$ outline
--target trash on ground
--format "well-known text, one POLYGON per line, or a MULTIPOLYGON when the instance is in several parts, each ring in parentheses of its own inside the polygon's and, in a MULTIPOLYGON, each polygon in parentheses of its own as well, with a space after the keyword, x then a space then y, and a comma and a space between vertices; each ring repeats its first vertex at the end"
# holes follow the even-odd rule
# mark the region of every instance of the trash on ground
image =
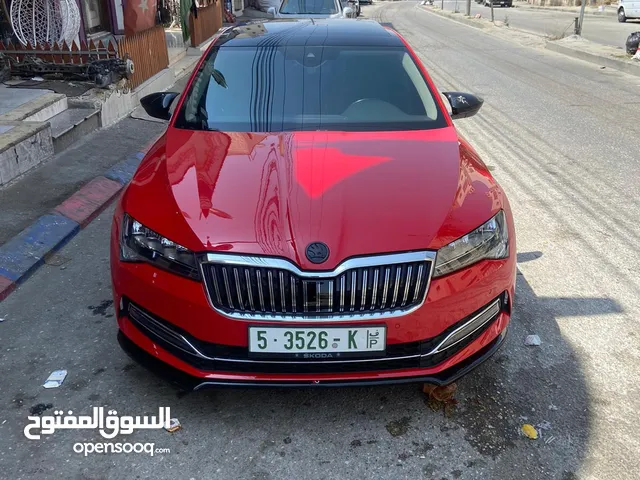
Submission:
POLYGON ((0 317, 0 322, 2 322, 8 317, 0 317))
POLYGON ((32 81, 40 81, 38 82, 44 81, 44 78, 43 78, 39 76, 36 76, 31 78, 32 81))
POLYGON ((528 335, 525 339, 525 345, 530 346, 539 346, 541 345, 541 341, 539 336, 537 335, 528 335))
POLYGON ((524 424, 521 428, 522 433, 530 439, 534 439, 534 440, 538 438, 538 433, 536 429, 533 425, 529 424, 524 424))
POLYGON ((635 54, 632 58, 636 60, 640 60, 640 47, 639 47, 635 54))
POLYGON ((541 422, 536 425, 536 428, 540 430, 549 430, 552 428, 551 423, 545 420, 541 422))
POLYGON ((627 38, 625 46, 626 46, 626 50, 627 54, 632 55, 636 54, 640 45, 640 32, 632 32, 627 38))
POLYGON ((459 401, 453 398, 457 389, 457 383, 452 383, 445 386, 438 386, 433 384, 425 383, 423 386, 423 393, 429 396, 426 400, 427 405, 433 410, 436 411, 443 409, 446 416, 450 416, 459 401))
POLYGON ((57 370, 52 372, 47 379, 43 385, 43 387, 48 389, 51 388, 56 388, 61 386, 67 375, 67 370, 57 370))
POLYGON ((171 418, 170 421, 169 426, 167 429, 165 426, 165 430, 171 433, 172 433, 180 429, 181 429, 181 425, 178 419, 176 418, 171 418))
POLYGON ((556 405, 552 404, 550 405, 549 405, 548 409, 553 411, 557 411, 558 409, 558 407, 556 405))
POLYGON ((554 441, 555 441, 556 437, 552 436, 548 436, 544 441, 544 443, 548 445, 554 441))
POLYGON ((482 18, 482 15, 478 13, 477 13, 474 18, 478 19, 482 18))

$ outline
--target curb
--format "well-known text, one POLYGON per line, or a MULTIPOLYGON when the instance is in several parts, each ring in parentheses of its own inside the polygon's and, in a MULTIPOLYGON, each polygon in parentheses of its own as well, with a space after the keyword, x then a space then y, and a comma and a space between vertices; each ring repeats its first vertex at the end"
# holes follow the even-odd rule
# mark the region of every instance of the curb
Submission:
MULTIPOLYGON (((514 7, 524 10, 530 9, 533 10, 541 10, 561 12, 572 13, 579 16, 579 11, 574 10, 567 8, 541 7, 543 6, 526 6, 514 5, 514 7)), ((601 16, 610 17, 617 17, 617 12, 606 10, 603 12, 584 11, 585 15, 601 16)))
POLYGON ((61 248, 102 212, 130 181, 146 153, 156 143, 156 138, 145 149, 129 156, 124 160, 114 165, 102 175, 94 178, 50 212, 40 217, 33 223, 0 247, 0 303, 19 285, 29 278, 38 268, 44 264, 47 258, 61 248))
POLYGON ((602 66, 605 66, 640 78, 640 64, 631 63, 601 55, 591 53, 569 47, 552 42, 547 42, 546 49, 574 58, 602 66))
POLYGON ((439 9, 425 8, 425 6, 421 6, 423 10, 451 20, 453 21, 480 29, 484 29, 488 26, 483 23, 476 22, 474 18, 463 16, 456 16, 462 14, 457 14, 444 11, 439 9))
MULTIPOLYGON (((640 62, 636 64, 601 55, 591 53, 558 44, 552 41, 547 41, 545 48, 551 51, 562 54, 566 56, 613 69, 635 76, 640 77, 640 62)), ((423 10, 459 23, 482 29, 486 29, 489 25, 484 24, 472 21, 472 19, 465 17, 458 17, 450 13, 423 7, 423 10)), ((529 34, 536 35, 535 33, 513 28, 509 29, 516 30, 529 34)))

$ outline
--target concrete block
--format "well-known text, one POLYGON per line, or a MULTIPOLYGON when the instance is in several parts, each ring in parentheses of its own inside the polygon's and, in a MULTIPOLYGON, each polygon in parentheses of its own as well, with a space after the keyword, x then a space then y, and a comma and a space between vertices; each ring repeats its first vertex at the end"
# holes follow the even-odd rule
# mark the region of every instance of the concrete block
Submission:
POLYGON ((15 88, 11 89, 2 89, 3 96, 0 96, 0 100, 7 102, 7 107, 9 110, 0 115, 0 123, 15 121, 20 121, 43 122, 67 108, 67 97, 64 95, 40 90, 20 89, 15 88), (44 92, 39 94, 34 98, 26 95, 35 92, 44 92), (24 97, 23 102, 15 106, 12 105, 21 101, 21 97, 24 97), (8 94, 11 98, 4 99, 8 94))
POLYGON ((133 155, 111 167, 104 175, 107 178, 123 185, 127 183, 131 180, 141 161, 144 156, 144 152, 138 152, 137 154, 133 155))
MULTIPOLYGON (((589 46, 582 46, 582 48, 574 48, 566 44, 562 44, 561 41, 552 41, 546 43, 546 49, 578 59, 624 72, 633 76, 640 77, 640 62, 634 61, 628 61, 624 59, 618 59, 608 56, 604 53, 592 52, 588 50, 589 46)), ((605 48, 599 47, 603 50, 605 48)), ((612 47, 610 50, 614 50, 612 47)))
POLYGON ((78 191, 53 210, 53 211, 73 220, 84 227, 92 221, 109 203, 118 193, 122 188, 122 184, 101 176, 92 180, 84 186, 78 191))
POLYGON ((6 298, 15 288, 15 284, 9 279, 1 275, 0 276, 0 302, 6 298))
POLYGON ((48 123, 12 122, 10 130, 5 130, 0 136, 0 186, 5 185, 37 165, 51 158, 53 154, 53 145, 51 137, 50 127, 48 123))
POLYGON ((68 109, 68 100, 66 95, 53 94, 58 97, 49 104, 50 105, 45 106, 36 112, 26 117, 23 121, 36 122, 44 122, 68 109))

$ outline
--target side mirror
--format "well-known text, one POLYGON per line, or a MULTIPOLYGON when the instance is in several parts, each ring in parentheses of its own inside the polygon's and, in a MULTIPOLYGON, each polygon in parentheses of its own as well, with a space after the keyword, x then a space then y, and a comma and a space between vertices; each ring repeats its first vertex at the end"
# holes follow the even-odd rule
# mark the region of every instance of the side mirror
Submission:
POLYGON ((275 7, 269 7, 267 10, 267 14, 272 17, 275 18, 276 16, 276 11, 275 7))
POLYGON ((451 118, 456 119, 464 118, 472 116, 476 114, 484 103, 483 99, 472 94, 460 92, 443 92, 450 104, 452 109, 451 118))
POLYGON ((139 100, 141 105, 149 116, 165 120, 170 120, 171 116, 170 109, 172 103, 179 94, 175 92, 158 92, 147 95, 139 100))
POLYGON ((343 9, 343 15, 348 18, 352 17, 354 13, 354 11, 352 7, 351 7, 348 6, 343 9))

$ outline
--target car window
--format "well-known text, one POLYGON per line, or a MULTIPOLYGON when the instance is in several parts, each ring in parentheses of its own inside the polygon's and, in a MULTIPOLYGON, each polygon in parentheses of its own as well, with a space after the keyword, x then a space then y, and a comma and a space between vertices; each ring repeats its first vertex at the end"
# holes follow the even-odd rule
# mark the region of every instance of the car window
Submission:
POLYGON ((432 92, 408 51, 403 47, 319 47, 297 46, 255 47, 222 47, 213 48, 197 73, 174 125, 180 128, 251 132, 273 132, 303 130, 381 131, 388 130, 413 130, 440 128, 448 125, 432 92))
POLYGON ((339 13, 335 0, 283 0, 280 9, 280 14, 332 14, 339 13))

